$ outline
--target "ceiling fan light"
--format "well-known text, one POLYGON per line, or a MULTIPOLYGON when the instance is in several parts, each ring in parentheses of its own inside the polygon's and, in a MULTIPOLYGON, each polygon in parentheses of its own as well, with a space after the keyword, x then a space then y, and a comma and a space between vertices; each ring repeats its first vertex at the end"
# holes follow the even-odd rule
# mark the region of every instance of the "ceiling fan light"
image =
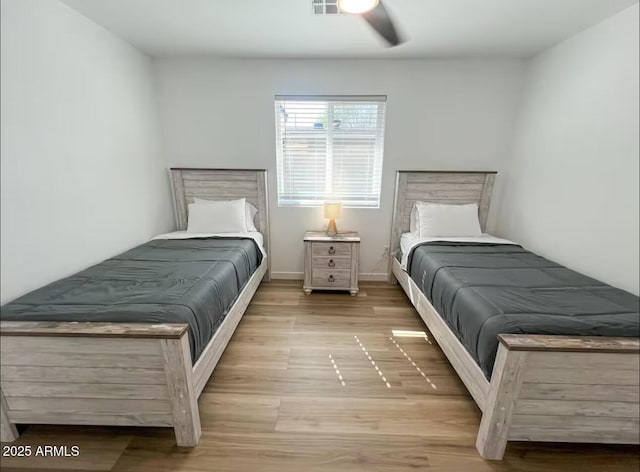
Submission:
POLYGON ((376 7, 380 0, 338 0, 338 5, 341 10, 348 13, 359 14, 367 12, 371 10, 376 7))

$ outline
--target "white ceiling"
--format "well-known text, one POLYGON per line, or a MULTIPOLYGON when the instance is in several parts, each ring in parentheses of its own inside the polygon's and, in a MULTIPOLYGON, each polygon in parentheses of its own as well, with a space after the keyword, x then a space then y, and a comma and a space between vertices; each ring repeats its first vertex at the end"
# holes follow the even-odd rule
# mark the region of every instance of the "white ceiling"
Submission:
POLYGON ((62 0, 67 4, 151 55, 215 55, 231 57, 396 58, 485 56, 530 56, 638 2, 638 0, 383 0, 409 42, 395 48, 385 48, 383 43, 361 18, 354 16, 316 16, 312 15, 311 0, 62 0))

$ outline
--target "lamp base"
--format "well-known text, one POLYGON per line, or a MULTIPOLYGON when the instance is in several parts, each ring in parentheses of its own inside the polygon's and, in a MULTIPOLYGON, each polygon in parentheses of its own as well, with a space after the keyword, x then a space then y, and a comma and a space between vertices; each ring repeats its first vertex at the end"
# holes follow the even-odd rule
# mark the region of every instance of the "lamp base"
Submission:
POLYGON ((335 219, 332 218, 329 222, 327 227, 326 234, 329 236, 335 236, 339 233, 338 232, 336 224, 335 219))

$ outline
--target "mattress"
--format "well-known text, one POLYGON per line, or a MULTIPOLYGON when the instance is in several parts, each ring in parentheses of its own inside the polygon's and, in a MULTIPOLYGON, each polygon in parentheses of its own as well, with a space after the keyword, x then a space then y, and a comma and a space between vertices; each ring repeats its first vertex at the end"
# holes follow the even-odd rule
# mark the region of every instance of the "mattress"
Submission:
POLYGON ((192 360, 196 361, 222 322, 233 303, 261 262, 264 255, 253 237, 205 237, 193 239, 155 239, 73 275, 29 293, 0 308, 0 319, 16 321, 114 322, 159 323, 188 323, 192 360))
POLYGON ((636 296, 578 273, 513 244, 482 244, 471 242, 451 242, 440 241, 417 244, 408 255, 407 272, 446 322, 489 379, 491 375, 498 345, 497 334, 517 334, 575 335, 594 336, 640 336, 640 299, 636 296))

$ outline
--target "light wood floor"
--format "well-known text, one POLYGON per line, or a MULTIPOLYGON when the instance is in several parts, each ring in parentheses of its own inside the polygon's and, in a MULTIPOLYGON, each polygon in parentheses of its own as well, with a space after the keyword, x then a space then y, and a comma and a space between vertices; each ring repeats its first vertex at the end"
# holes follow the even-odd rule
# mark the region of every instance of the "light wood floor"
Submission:
POLYGON ((474 445, 480 418, 479 411, 428 332, 427 338, 406 336, 427 331, 399 287, 380 283, 362 284, 358 297, 339 293, 303 295, 300 282, 276 282, 262 284, 200 399, 203 435, 196 449, 176 448, 172 429, 151 429, 29 426, 17 444, 80 445, 80 457, 63 459, 3 459, 2 470, 24 470, 201 471, 246 471, 287 472, 336 471, 399 472, 416 470, 466 472, 493 471, 573 471, 639 471, 639 448, 626 446, 572 445, 520 443, 509 445, 503 462, 484 462, 477 454, 474 445))

